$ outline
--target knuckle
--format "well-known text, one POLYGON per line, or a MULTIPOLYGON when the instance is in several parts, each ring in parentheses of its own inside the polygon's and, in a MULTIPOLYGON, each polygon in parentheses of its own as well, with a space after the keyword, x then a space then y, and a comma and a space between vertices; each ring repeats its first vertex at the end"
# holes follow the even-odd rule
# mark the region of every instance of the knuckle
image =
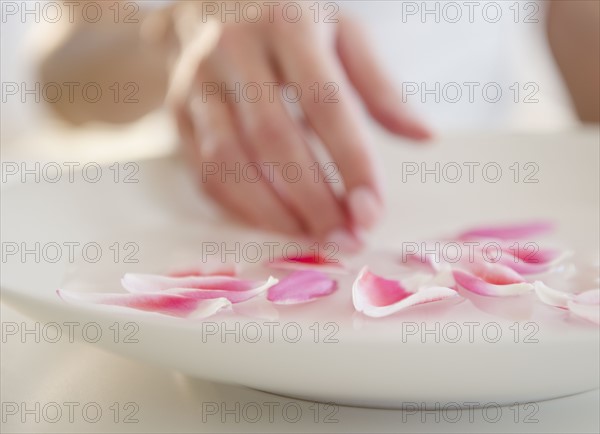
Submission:
POLYGON ((223 26, 221 34, 217 43, 217 47, 219 51, 232 52, 236 52, 240 50, 240 44, 247 42, 249 38, 256 38, 256 27, 248 23, 228 23, 223 26))
POLYGON ((236 31, 232 31, 230 28, 226 28, 221 34, 217 43, 216 49, 220 52, 228 52, 233 49, 234 49, 237 44, 239 44, 239 38, 236 31))
POLYGON ((267 111, 255 117, 257 118, 249 125, 249 134, 254 140, 259 148, 263 150, 267 150, 276 149, 280 151, 284 151, 290 149, 292 145, 292 137, 288 132, 282 121, 281 116, 273 115, 267 111))
POLYGON ((315 232, 319 235, 323 236, 328 234, 333 228, 340 226, 343 221, 340 213, 330 199, 325 197, 322 195, 315 195, 311 199, 311 210, 313 211, 318 210, 318 218, 314 219, 313 223, 315 232))
POLYGON ((263 21, 263 23, 268 25, 272 31, 279 34, 292 35, 297 35, 300 29, 305 30, 311 27, 313 12, 309 10, 307 6, 303 5, 299 2, 285 1, 281 9, 263 21))
POLYGON ((240 157, 234 151, 233 143, 229 140, 212 135, 213 136, 207 136, 203 138, 201 146, 201 155, 202 161, 214 163, 224 163, 237 160, 240 157))
POLYGON ((211 198, 217 202, 218 202, 221 197, 220 190, 221 187, 219 183, 211 179, 210 179, 205 182, 201 182, 201 185, 205 193, 211 198))
POLYGON ((309 110, 311 110, 315 117, 317 117, 321 120, 323 124, 330 125, 335 128, 335 126, 340 124, 344 116, 338 108, 337 104, 329 104, 323 101, 311 101, 309 110))

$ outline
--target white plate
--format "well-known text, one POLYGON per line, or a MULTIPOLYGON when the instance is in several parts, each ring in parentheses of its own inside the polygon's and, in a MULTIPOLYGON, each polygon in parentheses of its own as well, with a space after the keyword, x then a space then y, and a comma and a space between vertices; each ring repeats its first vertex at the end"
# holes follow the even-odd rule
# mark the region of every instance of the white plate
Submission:
MULTIPOLYGON (((102 258, 92 265, 77 255, 73 263, 64 259, 53 265, 43 258, 37 263, 12 257, 3 258, 2 300, 46 324, 53 322, 97 323, 103 334, 98 344, 112 351, 199 377, 312 400, 364 406, 398 407, 420 403, 429 407, 454 403, 463 406, 536 401, 599 388, 599 329, 525 297, 518 301, 479 300, 417 309, 385 319, 367 319, 353 312, 350 295, 351 276, 340 278, 340 290, 332 296, 307 305, 261 309, 261 300, 256 300, 235 313, 223 313, 202 322, 175 319, 152 314, 67 305, 54 294, 59 285, 73 290, 119 292, 119 279, 124 271, 160 272, 198 257, 202 241, 233 243, 272 241, 275 237, 242 229, 223 219, 197 195, 177 158, 141 162, 136 184, 115 183, 108 168, 99 183, 62 181, 5 185, 2 201, 2 241, 32 244, 39 241, 42 248, 53 242, 96 242, 102 247, 102 258), (125 242, 138 244, 137 263, 114 262, 115 247, 123 255, 125 242), (211 334, 216 326, 218 332, 239 327, 239 331, 222 336, 211 334), (123 342, 131 331, 138 342, 123 342), (258 329, 263 337, 253 343, 258 329), (297 329, 303 336, 294 343, 297 329), (120 332, 115 340, 115 321, 120 332), (503 335, 494 343, 497 330, 503 335), (463 334, 457 341, 456 330, 463 334)), ((574 247, 581 259, 597 259, 599 229, 598 132, 590 131, 562 136, 445 138, 439 145, 419 150, 379 138, 388 176, 389 210, 386 220, 373 235, 370 248, 379 250, 426 237, 451 234, 471 224, 550 218, 560 226, 552 241, 574 247), (504 170, 500 182, 490 183, 477 176, 474 183, 402 181, 401 161, 429 164, 455 162, 495 163, 504 170), (516 182, 510 166, 516 161, 522 169, 527 162, 537 165, 537 183, 516 182)))

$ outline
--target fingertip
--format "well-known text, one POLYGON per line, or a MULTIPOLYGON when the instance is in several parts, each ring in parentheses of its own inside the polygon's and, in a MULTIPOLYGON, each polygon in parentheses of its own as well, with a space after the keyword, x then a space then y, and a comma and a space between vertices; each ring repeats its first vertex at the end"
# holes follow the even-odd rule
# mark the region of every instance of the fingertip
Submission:
POLYGON ((329 233, 325 238, 325 242, 334 244, 341 251, 345 253, 356 253, 360 251, 364 246, 364 241, 357 234, 346 229, 336 229, 329 233))
POLYGON ((418 142, 426 142, 431 140, 434 136, 431 130, 418 121, 413 120, 404 118, 405 119, 398 120, 396 127, 392 132, 398 135, 406 137, 418 142))
POLYGON ((353 224, 360 228, 368 230, 374 227, 381 217, 383 213, 383 206, 380 200, 372 190, 366 187, 358 187, 349 192, 348 199, 348 206, 351 216, 353 224))
POLYGON ((431 141, 434 137, 433 132, 423 125, 419 123, 414 123, 407 133, 408 136, 416 141, 421 142, 426 142, 431 141))
POLYGON ((427 141, 433 139, 433 132, 420 121, 406 114, 402 108, 394 105, 385 109, 375 110, 372 112, 372 116, 386 129, 393 134, 409 138, 421 142, 427 141))

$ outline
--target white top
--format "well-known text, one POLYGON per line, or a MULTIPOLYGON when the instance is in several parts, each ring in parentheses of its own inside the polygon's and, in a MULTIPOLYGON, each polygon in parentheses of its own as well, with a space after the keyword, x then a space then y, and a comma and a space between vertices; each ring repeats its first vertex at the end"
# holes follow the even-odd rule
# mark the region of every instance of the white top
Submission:
POLYGON ((541 129, 560 129, 575 121, 561 78, 556 69, 545 39, 545 12, 543 2, 523 1, 444 1, 347 1, 342 3, 343 9, 360 18, 370 31, 376 51, 404 94, 403 98, 421 118, 430 123, 436 130, 541 129))
MULTIPOLYGON (((318 10, 318 22, 330 22, 345 13, 359 20, 366 28, 380 60, 403 93, 404 102, 410 104, 411 110, 437 132, 483 130, 557 130, 574 125, 576 120, 560 75, 556 68, 545 37, 545 6, 543 1, 519 0, 485 1, 461 1, 439 0, 418 1, 384 0, 345 0, 334 2, 322 0, 317 8, 317 0, 306 0, 314 19, 318 10)), ((170 1, 142 2, 145 7, 162 7, 170 1)), ((269 13, 269 2, 256 1, 262 14, 269 13)), ((283 14, 283 5, 271 1, 274 14, 283 14)), ((222 16, 225 9, 218 1, 216 17, 222 16)), ((254 9, 246 14, 254 16, 254 9)))
MULTIPOLYGON (((471 130, 488 131, 500 130, 543 131, 565 129, 575 124, 575 116, 545 40, 544 2, 523 0, 487 1, 408 1, 347 0, 338 2, 341 11, 357 16, 366 26, 379 57, 405 95, 405 99, 415 114, 431 125, 436 133, 471 130), (498 89, 503 93, 497 97, 498 89)), ((24 36, 33 22, 30 18, 24 22, 11 15, 2 26, 2 73, 4 81, 18 82, 35 80, 32 63, 22 53, 28 53, 23 44, 24 36)), ((4 103, 2 139, 7 139, 27 131, 32 119, 39 119, 40 104, 22 104, 16 97, 4 103)), ((141 7, 164 7, 170 1, 139 1, 141 7)), ((321 1, 321 18, 332 12, 331 2, 321 1)))

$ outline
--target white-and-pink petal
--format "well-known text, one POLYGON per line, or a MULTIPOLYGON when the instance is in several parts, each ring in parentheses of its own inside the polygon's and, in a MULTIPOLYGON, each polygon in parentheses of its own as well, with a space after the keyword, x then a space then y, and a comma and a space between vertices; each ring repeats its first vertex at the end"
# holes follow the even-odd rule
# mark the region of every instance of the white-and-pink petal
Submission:
POLYGON ((454 269, 453 274, 454 280, 460 287, 480 295, 496 297, 503 297, 520 295, 529 292, 533 289, 533 285, 527 282, 515 271, 505 266, 495 263, 487 263, 479 262, 471 264, 469 271, 458 269, 454 269))
POLYGON ((166 292, 196 299, 226 298, 233 303, 243 302, 265 291, 278 282, 276 278, 270 277, 265 281, 256 281, 236 278, 229 276, 196 276, 174 277, 145 274, 126 274, 122 280, 123 288, 132 293, 143 293, 166 292))
POLYGON ((172 316, 183 318, 205 318, 213 315, 222 309, 231 305, 231 302, 225 298, 201 299, 194 299, 180 295, 164 293, 141 293, 137 294, 121 293, 86 293, 61 290, 57 290, 57 293, 64 301, 72 303, 95 304, 109 306, 115 306, 148 312, 152 312, 172 316))
POLYGON ((542 302, 548 305, 565 309, 569 308, 568 307, 568 302, 574 298, 574 295, 566 292, 557 290, 553 288, 549 287, 544 283, 540 281, 535 281, 533 284, 534 289, 537 296, 542 302))
POLYGON ((439 301, 458 296, 457 292, 451 288, 436 286, 420 288, 417 292, 408 292, 399 281, 387 279, 376 275, 370 272, 367 267, 364 267, 359 274, 353 285, 352 292, 352 297, 354 306, 357 311, 371 317, 382 317, 395 313, 412 306, 439 301))
POLYGON ((532 275, 545 273, 558 266, 568 258, 573 255, 571 251, 561 251, 550 249, 545 249, 534 252, 520 252, 509 249, 503 249, 501 259, 497 262, 506 266, 523 275, 532 275))
POLYGON ((600 289, 593 289, 579 294, 572 299, 568 301, 568 305, 569 311, 573 314, 596 324, 600 324, 600 289))
POLYGON ((551 222, 543 221, 534 222, 525 224, 504 225, 480 227, 471 229, 464 232, 459 235, 458 239, 464 240, 469 239, 494 239, 505 240, 524 239, 529 238, 547 233, 553 230, 554 226, 551 222))
POLYGON ((328 296, 337 290, 337 282, 323 273, 313 270, 300 270, 294 272, 283 278, 277 283, 269 288, 267 292, 267 299, 272 302, 278 304, 296 304, 309 302, 321 297, 328 296))
POLYGON ((347 274, 348 272, 347 268, 337 259, 330 259, 318 254, 311 254, 295 257, 282 257, 274 259, 266 264, 268 267, 276 269, 297 271, 298 270, 314 270, 332 274, 347 274))

